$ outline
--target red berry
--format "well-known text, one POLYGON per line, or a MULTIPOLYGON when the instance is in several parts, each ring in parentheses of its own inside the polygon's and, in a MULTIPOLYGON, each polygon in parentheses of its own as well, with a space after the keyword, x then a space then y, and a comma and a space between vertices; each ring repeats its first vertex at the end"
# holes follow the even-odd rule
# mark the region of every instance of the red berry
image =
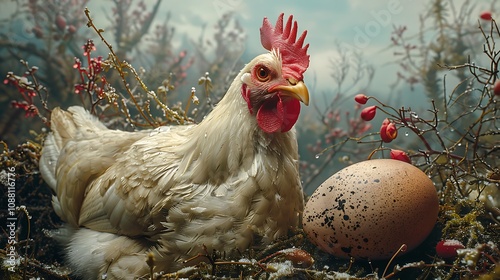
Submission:
POLYGON ((500 96, 500 80, 496 80, 496 82, 494 84, 493 88, 493 92, 496 96, 500 96))
POLYGON ((395 150, 391 149, 390 155, 391 159, 393 159, 403 161, 411 164, 411 161, 408 155, 403 151, 399 150, 395 150))
POLYGON ((465 247, 461 242, 457 240, 450 239, 448 240, 442 240, 437 243, 436 248, 436 252, 439 257, 446 259, 455 258, 457 255, 457 250, 460 249, 464 249, 465 247))
POLYGON ((480 13, 480 18, 484 20, 491 21, 492 19, 492 15, 490 11, 484 11, 480 13))
POLYGON ((32 31, 36 37, 40 39, 41 38, 43 38, 44 34, 42 28, 38 25, 34 27, 33 26, 32 31))
POLYGON ((61 30, 65 30, 66 26, 66 20, 63 16, 59 15, 57 15, 55 21, 56 26, 61 30))
POLYGON ((314 261, 313 257, 307 252, 301 249, 293 248, 289 249, 285 249, 280 251, 279 252, 283 254, 284 258, 291 261, 294 266, 294 267, 307 268, 311 267, 313 265, 314 261))
POLYGON ((354 98, 357 103, 362 104, 366 104, 366 103, 368 99, 369 98, 365 95, 363 94, 359 94, 354 97, 354 98))
POLYGON ((77 30, 75 26, 73 25, 69 25, 68 28, 68 32, 71 34, 75 33, 77 30))
POLYGON ((367 107, 361 111, 361 118, 366 121, 370 121, 371 120, 375 117, 376 111, 377 106, 371 106, 367 107))

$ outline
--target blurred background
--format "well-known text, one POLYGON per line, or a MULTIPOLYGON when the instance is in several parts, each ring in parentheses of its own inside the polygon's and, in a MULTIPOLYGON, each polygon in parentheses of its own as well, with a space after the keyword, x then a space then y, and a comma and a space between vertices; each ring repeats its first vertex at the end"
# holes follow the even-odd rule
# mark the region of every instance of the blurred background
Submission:
MULTIPOLYGON (((187 5, 172 1, 143 1, 121 0, 92 1, 80 0, 0 0, 0 74, 5 78, 11 75, 16 82, 6 79, 0 86, 0 139, 10 148, 46 133, 50 108, 84 104, 96 105, 96 112, 108 126, 123 129, 137 129, 125 121, 113 121, 111 105, 89 100, 76 92, 75 85, 84 82, 76 63, 77 57, 85 68, 87 60, 82 47, 90 38, 96 43, 91 57, 107 59, 109 51, 96 32, 88 28, 84 8, 88 7, 96 27, 105 31, 101 34, 112 45, 117 57, 131 63, 149 89, 165 95, 165 102, 176 108, 184 109, 192 121, 199 122, 224 93, 234 77, 246 62, 265 51, 260 44, 259 29, 265 16, 274 24, 279 13, 292 14, 298 22, 300 31, 308 30, 310 66, 304 76, 311 93, 311 105, 304 108, 297 126, 301 159, 301 170, 306 192, 310 193, 331 174, 353 162, 364 159, 379 144, 374 136, 362 139, 367 145, 358 145, 356 138, 380 129, 358 118, 361 108, 352 98, 359 93, 374 96, 395 108, 410 107, 416 112, 428 110, 431 98, 441 108, 446 85, 452 89, 464 79, 465 71, 450 73, 448 69, 437 66, 462 64, 469 61, 479 64, 487 61, 480 57, 483 52, 483 38, 478 26, 489 26, 490 21, 484 19, 484 11, 495 14, 499 4, 493 0, 469 1, 440 1, 436 0, 416 1, 403 0, 286 2, 229 0, 189 1, 187 5), (201 104, 187 106, 194 87, 201 104), (23 92, 21 82, 29 82, 34 91, 23 92)), ((105 74, 120 100, 122 90, 117 74, 105 74)), ((409 149, 413 142, 409 137, 400 137, 390 145, 403 149, 409 149)), ((375 121, 381 122, 382 117, 378 115, 375 121)), ((399 135, 408 135, 403 129, 399 135)))

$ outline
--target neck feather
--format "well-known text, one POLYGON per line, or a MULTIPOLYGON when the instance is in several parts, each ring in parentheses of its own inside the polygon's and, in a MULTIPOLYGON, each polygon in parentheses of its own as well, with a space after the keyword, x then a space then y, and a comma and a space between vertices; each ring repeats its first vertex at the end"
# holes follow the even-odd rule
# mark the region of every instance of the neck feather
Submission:
POLYGON ((241 93, 242 84, 241 79, 242 71, 235 79, 225 95, 211 113, 207 115, 203 121, 186 132, 187 142, 181 147, 180 151, 184 156, 179 167, 180 172, 198 184, 212 179, 214 184, 222 183, 232 174, 237 174, 241 168, 251 168, 255 156, 263 150, 280 155, 282 149, 288 149, 296 158, 297 149, 294 131, 269 134, 262 131, 257 124, 255 117, 249 111, 241 93))

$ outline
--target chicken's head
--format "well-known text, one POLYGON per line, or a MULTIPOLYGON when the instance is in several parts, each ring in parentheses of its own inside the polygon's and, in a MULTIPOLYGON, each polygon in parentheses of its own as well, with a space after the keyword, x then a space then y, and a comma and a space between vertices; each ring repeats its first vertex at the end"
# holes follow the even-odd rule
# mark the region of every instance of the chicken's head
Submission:
POLYGON ((265 133, 285 132, 290 130, 297 121, 300 111, 300 102, 309 105, 309 93, 303 81, 303 74, 309 65, 309 56, 307 52, 308 45, 303 45, 307 30, 297 39, 297 21, 293 22, 292 27, 293 16, 289 17, 285 27, 283 24, 283 13, 278 18, 275 28, 270 23, 266 17, 261 28, 261 41, 263 46, 271 52, 259 56, 252 60, 246 67, 247 71, 241 77, 242 85, 241 92, 251 114, 255 115, 259 126, 265 133))

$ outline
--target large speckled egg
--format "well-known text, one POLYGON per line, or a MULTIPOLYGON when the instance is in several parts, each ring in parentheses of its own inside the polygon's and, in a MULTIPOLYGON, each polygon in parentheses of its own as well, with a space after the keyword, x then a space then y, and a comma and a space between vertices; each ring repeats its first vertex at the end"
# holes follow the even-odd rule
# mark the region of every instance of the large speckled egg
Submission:
POLYGON ((437 220, 439 205, 437 193, 433 183, 426 174, 412 165, 402 161, 390 159, 375 159, 356 163, 341 170, 322 183, 309 199, 306 204, 303 216, 303 228, 310 240, 323 250, 337 257, 349 258, 388 259, 405 243, 408 252, 416 247, 429 235, 437 220))

